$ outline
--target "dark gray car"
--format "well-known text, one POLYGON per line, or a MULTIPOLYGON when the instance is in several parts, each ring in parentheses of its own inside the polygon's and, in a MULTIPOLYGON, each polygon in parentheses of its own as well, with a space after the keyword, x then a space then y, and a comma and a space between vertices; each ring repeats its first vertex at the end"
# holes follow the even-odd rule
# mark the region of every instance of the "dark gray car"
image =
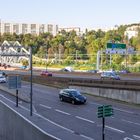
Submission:
POLYGON ((86 101, 86 97, 81 94, 78 90, 74 89, 62 89, 61 91, 60 89, 59 98, 61 101, 65 101, 69 102, 73 104, 79 103, 83 103, 83 105, 86 101))

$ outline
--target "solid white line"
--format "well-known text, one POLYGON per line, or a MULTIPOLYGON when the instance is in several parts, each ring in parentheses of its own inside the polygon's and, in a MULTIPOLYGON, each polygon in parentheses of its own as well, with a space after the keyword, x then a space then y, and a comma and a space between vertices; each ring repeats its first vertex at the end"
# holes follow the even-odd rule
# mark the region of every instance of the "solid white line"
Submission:
POLYGON ((132 136, 136 138, 139 140, 140 140, 140 136, 134 135, 132 136))
POLYGON ((65 127, 62 126, 48 119, 41 115, 37 113, 35 113, 36 115, 45 120, 53 124, 54 124, 54 125, 59 127, 72 133, 74 133, 74 131, 65 127))
POLYGON ((132 114, 134 114, 134 112, 129 111, 117 108, 113 108, 116 110, 127 113, 132 114))
MULTIPOLYGON (((43 116, 37 113, 32 113, 35 114, 36 116, 38 116, 43 119, 53 124, 53 125, 55 125, 65 130, 69 131, 69 132, 74 133, 74 131, 65 127, 64 127, 42 116, 43 116)), ((21 116, 26 119, 25 120, 27 120, 28 121, 29 120, 22 115, 7 105, 8 107, 11 108, 14 112, 17 112, 17 114, 19 114, 21 116)), ((25 109, 26 111, 31 111, 25 107, 20 105, 21 108, 25 109)), ((9 99, 8 98, 4 97, 7 100, 11 102, 14 104, 14 102, 9 99)), ((44 131, 46 134, 49 134, 45 132, 44 130, 41 129, 38 127, 38 129, 40 129, 40 130, 44 131)), ((57 138, 58 140, 62 140, 57 138)), ((33 124, 35 126, 32 122, 30 123, 33 124)), ((0 100, 1 102, 4 102, 0 100)), ((30 122, 30 121, 29 121, 30 122)))
POLYGON ((37 113, 35 112, 37 112, 33 104, 33 112, 37 113))
POLYGON ((140 123, 137 123, 130 121, 122 119, 122 121, 133 124, 138 125, 140 125, 140 123))
POLYGON ((86 136, 82 134, 80 134, 80 136, 85 138, 89 140, 95 140, 93 138, 86 136))
POLYGON ((51 109, 52 107, 41 104, 38 104, 41 106, 48 109, 51 109))
POLYGON ((56 111, 63 114, 67 115, 71 115, 71 114, 57 109, 54 110, 56 111))
POLYGON ((125 133, 125 131, 120 130, 109 126, 105 125, 106 128, 111 129, 115 131, 117 131, 121 133, 125 133))
POLYGON ((79 116, 74 116, 77 118, 91 123, 95 123, 95 122, 87 119, 79 116))
POLYGON ((134 139, 127 137, 126 137, 122 140, 134 140, 134 139))
MULTIPOLYGON (((11 110, 17 114, 29 123, 35 127, 40 131, 45 134, 55 139, 60 140, 62 139, 55 137, 55 136, 48 133, 42 129, 40 128, 29 120, 18 112, 5 103, 1 100, 0 101, 1 102, 6 106, 11 109, 11 110)), ((6 98, 6 97, 4 98, 8 100, 10 100, 6 98)))

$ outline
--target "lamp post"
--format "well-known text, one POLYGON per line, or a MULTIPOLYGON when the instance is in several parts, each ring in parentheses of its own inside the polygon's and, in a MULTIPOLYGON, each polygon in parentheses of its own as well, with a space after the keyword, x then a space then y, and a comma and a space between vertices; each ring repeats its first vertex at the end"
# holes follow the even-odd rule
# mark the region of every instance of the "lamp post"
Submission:
POLYGON ((32 46, 30 46, 30 77, 31 75, 30 80, 30 116, 32 116, 32 95, 33 97, 32 90, 32 46))

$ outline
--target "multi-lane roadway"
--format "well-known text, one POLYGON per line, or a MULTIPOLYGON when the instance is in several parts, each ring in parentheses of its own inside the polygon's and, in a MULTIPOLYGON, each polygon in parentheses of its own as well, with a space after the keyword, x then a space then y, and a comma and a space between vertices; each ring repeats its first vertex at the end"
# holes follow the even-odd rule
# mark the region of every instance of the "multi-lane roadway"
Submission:
MULTIPOLYGON (((52 135, 56 136, 61 139, 64 140, 85 140, 101 140, 102 138, 102 119, 97 118, 97 112, 98 106, 102 105, 106 104, 105 105, 109 104, 113 106, 114 112, 114 116, 106 118, 105 121, 105 139, 108 140, 140 140, 140 107, 111 100, 87 95, 87 103, 83 105, 75 105, 68 103, 59 101, 58 94, 60 89, 56 88, 48 87, 41 85, 33 84, 33 109, 34 113, 39 114, 44 120, 44 127, 46 127, 46 131, 49 126, 45 125, 45 121, 49 120, 58 127, 67 131, 67 135, 62 133, 59 137, 56 133, 52 132, 52 135)), ((8 101, 10 100, 14 102, 15 101, 15 97, 1 91, 0 92, 0 96, 4 98, 8 101)), ((22 88, 28 95, 30 91, 30 84, 28 83, 22 83, 22 88)), ((28 109, 29 107, 29 103, 26 103, 22 101, 20 105, 28 109)))

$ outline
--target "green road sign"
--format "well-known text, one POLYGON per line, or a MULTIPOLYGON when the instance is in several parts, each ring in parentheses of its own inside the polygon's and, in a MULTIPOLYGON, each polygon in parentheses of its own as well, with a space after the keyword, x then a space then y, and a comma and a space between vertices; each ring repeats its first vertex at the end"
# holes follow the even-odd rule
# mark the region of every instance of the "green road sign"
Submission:
POLYGON ((116 43, 107 43, 107 49, 126 49, 126 44, 116 43))
POLYGON ((113 114, 113 109, 111 105, 104 105, 99 107, 98 108, 98 118, 108 117, 113 115, 114 113, 113 114))

